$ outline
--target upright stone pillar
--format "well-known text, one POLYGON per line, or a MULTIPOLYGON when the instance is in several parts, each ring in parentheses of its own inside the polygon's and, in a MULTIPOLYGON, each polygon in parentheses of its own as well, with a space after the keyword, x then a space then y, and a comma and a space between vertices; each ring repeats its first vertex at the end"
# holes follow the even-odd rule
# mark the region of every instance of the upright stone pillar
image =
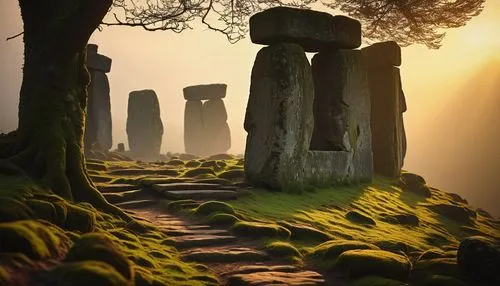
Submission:
POLYGON ((405 133, 402 113, 406 111, 406 104, 402 87, 399 67, 401 64, 401 50, 399 46, 396 42, 391 41, 378 43, 362 49, 366 65, 368 68, 368 74, 371 98, 371 122, 374 171, 381 175, 389 177, 399 177, 403 165, 406 152, 406 137, 405 133))
POLYGON ((230 129, 227 123, 227 114, 223 100, 226 94, 227 84, 209 84, 205 85, 196 85, 183 88, 184 97, 187 101, 185 107, 184 136, 185 152, 202 156, 225 153, 230 149, 231 145, 230 129))
POLYGON ((134 91, 129 94, 128 107, 128 113, 126 130, 128 136, 129 148, 132 154, 135 158, 147 160, 156 160, 160 153, 163 131, 163 126, 160 115, 160 109, 158 99, 156 93, 152 90, 142 90, 138 91, 134 91))
POLYGON ((97 53, 99 46, 92 44, 87 44, 87 67, 91 77, 91 81, 88 90, 88 95, 86 121, 84 137, 84 148, 87 154, 92 149, 96 149, 100 151, 108 151, 112 146, 112 121, 110 103, 110 91, 109 82, 106 73, 109 73, 111 68, 111 59, 103 55, 97 53))

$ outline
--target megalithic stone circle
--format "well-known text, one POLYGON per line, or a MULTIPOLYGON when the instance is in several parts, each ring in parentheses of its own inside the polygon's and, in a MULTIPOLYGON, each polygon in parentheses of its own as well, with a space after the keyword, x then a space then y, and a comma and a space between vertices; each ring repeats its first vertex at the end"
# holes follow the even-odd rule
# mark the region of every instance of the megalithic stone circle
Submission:
POLYGON ((305 185, 371 180, 373 169, 370 120, 370 99, 366 68, 360 51, 348 50, 359 46, 361 39, 360 24, 355 20, 345 17, 335 17, 321 12, 288 8, 272 8, 252 16, 250 23, 251 36, 254 43, 271 45, 261 49, 258 53, 252 70, 250 92, 245 118, 244 127, 248 134, 245 153, 245 178, 253 185, 282 189, 298 187, 305 185), (305 51, 320 51, 313 59, 312 68, 307 59, 305 51))
POLYGON ((164 131, 161 116, 158 98, 154 90, 147 89, 130 92, 128 102, 128 114, 126 128, 128 138, 129 148, 134 157, 142 159, 154 159, 159 157, 162 140, 162 136, 164 131))
POLYGON ((101 151, 108 151, 112 146, 112 123, 110 99, 110 88, 108 79, 106 73, 110 72, 111 68, 111 59, 98 53, 98 46, 94 44, 87 44, 87 67, 91 77, 91 81, 88 90, 88 95, 86 121, 84 137, 84 147, 86 152, 93 148, 97 148, 101 151))

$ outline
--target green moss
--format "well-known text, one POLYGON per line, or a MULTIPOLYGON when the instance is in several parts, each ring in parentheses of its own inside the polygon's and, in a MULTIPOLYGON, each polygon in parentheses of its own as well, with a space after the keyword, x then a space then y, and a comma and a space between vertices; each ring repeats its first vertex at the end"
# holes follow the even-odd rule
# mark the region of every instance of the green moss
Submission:
POLYGON ((230 169, 232 170, 225 171, 218 174, 218 177, 224 179, 232 180, 237 179, 243 179, 245 178, 245 174, 243 169, 230 169))
POLYGON ((363 249, 380 250, 377 246, 367 243, 358 241, 344 240, 332 240, 321 244, 313 248, 310 253, 309 256, 316 259, 321 259, 332 262, 340 255, 344 252, 350 250, 354 250, 358 249, 359 250, 363 249))
POLYGON ((408 284, 396 280, 375 276, 368 276, 356 280, 353 282, 348 285, 350 286, 407 286, 408 284))
POLYGON ((235 234, 243 236, 256 237, 274 237, 286 239, 289 239, 292 233, 287 229, 281 226, 270 224, 259 223, 251 222, 241 221, 235 223, 232 228, 232 230, 235 234))
POLYGON ((422 260, 418 261, 414 266, 412 272, 412 276, 417 279, 424 279, 424 278, 432 275, 436 275, 457 276, 458 274, 458 267, 456 258, 433 258, 435 259, 422 260))
POLYGON ((121 240, 123 240, 138 244, 140 244, 140 242, 137 236, 124 229, 113 229, 109 231, 109 233, 121 240))
POLYGON ((210 175, 214 176, 216 175, 213 169, 211 168, 203 167, 199 167, 197 168, 188 170, 182 175, 185 177, 191 178, 196 177, 203 175, 210 175))
POLYGON ((210 216, 207 222, 210 225, 233 225, 240 220, 236 217, 234 215, 222 213, 217 213, 211 216, 210 216))
POLYGON ((173 159, 165 163, 170 166, 175 166, 179 167, 180 166, 184 166, 185 164, 186 163, 182 160, 178 159, 173 159))
POLYGON ((360 224, 374 225, 376 224, 374 220, 371 218, 357 211, 349 211, 346 215, 346 217, 349 221, 360 224))
POLYGON ((123 254, 118 246, 107 236, 101 233, 89 233, 81 236, 79 240, 77 240, 66 256, 65 261, 71 262, 82 261, 88 261, 92 260, 105 262, 113 267, 124 277, 128 279, 132 278, 131 266, 127 258, 123 254))
POLYGON ((288 242, 279 241, 275 241, 270 243, 266 244, 265 249, 271 256, 282 257, 289 257, 293 256, 297 257, 301 257, 302 255, 293 245, 288 242))
POLYGON ((349 250, 342 253, 338 258, 335 264, 334 269, 341 272, 344 275, 348 277, 358 277, 378 275, 382 277, 387 278, 404 281, 408 278, 411 265, 406 257, 389 252, 380 250, 371 250, 366 249, 362 250, 349 250))
POLYGON ((47 285, 61 286, 65 285, 78 286, 99 285, 116 286, 129 285, 126 279, 111 266, 106 263, 99 261, 86 261, 84 262, 78 262, 61 264, 49 271, 46 276, 47 285))
POLYGON ((310 241, 327 241, 333 238, 326 233, 308 226, 303 225, 291 224, 287 222, 281 221, 283 222, 278 222, 278 224, 290 230, 292 239, 310 241))
POLYGON ((232 206, 226 203, 217 201, 209 201, 202 204, 197 208, 195 210, 195 214, 198 215, 208 215, 213 213, 217 213, 234 214, 235 212, 232 206))
POLYGON ((78 231, 84 233, 91 232, 95 230, 96 222, 96 212, 91 211, 87 209, 76 205, 68 204, 67 207, 67 215, 66 220, 64 224, 64 228, 68 230, 74 231, 78 231))
POLYGON ((0 224, 0 235, 1 239, 0 248, 0 253, 13 253, 17 252, 22 253, 33 259, 44 259, 58 255, 68 247, 69 241, 63 230, 47 222, 28 220, 0 224))
POLYGON ((192 161, 188 161, 185 165, 185 167, 191 168, 195 168, 200 166, 201 164, 202 163, 196 160, 190 160, 192 161))
POLYGON ((186 208, 189 208, 198 204, 197 202, 191 199, 188 199, 184 200, 180 200, 169 202, 168 202, 166 206, 167 210, 176 211, 186 208))

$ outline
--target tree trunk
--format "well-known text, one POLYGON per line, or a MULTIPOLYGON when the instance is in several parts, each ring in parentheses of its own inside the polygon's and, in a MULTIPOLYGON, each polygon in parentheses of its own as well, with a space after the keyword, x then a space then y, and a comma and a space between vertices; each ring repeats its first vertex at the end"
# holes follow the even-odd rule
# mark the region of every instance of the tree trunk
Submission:
POLYGON ((24 57, 23 80, 20 94, 18 130, 9 136, 11 143, 0 156, 6 158, 19 167, 32 178, 47 184, 53 192, 68 200, 89 202, 100 209, 122 215, 119 209, 109 204, 97 190, 87 174, 83 152, 83 139, 87 98, 87 87, 90 81, 90 77, 85 65, 86 45, 92 33, 98 26, 110 7, 112 0, 58 0, 50 1, 28 0, 19 0, 24 26, 24 40, 25 48, 24 57))

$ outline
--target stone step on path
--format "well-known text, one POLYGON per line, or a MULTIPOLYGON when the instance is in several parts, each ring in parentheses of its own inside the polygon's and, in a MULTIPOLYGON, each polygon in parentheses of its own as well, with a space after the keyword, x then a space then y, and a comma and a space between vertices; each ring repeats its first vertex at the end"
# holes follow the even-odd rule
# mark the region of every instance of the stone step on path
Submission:
POLYGON ((186 200, 190 199, 195 200, 234 200, 238 198, 238 192, 229 190, 214 190, 209 189, 205 190, 187 190, 165 191, 163 194, 165 198, 175 200, 186 200))
POLYGON ((140 189, 140 187, 136 185, 132 184, 119 184, 107 183, 105 184, 96 184, 97 189, 102 193, 117 192, 136 190, 140 189))
POLYGON ((125 202, 135 200, 142 198, 146 195, 143 190, 129 190, 131 191, 115 192, 111 192, 103 193, 103 195, 109 203, 113 204, 125 202))
POLYGON ((157 203, 157 200, 149 199, 143 199, 145 200, 140 200, 128 201, 114 204, 117 206, 121 208, 130 209, 138 209, 142 208, 149 207, 157 203))

